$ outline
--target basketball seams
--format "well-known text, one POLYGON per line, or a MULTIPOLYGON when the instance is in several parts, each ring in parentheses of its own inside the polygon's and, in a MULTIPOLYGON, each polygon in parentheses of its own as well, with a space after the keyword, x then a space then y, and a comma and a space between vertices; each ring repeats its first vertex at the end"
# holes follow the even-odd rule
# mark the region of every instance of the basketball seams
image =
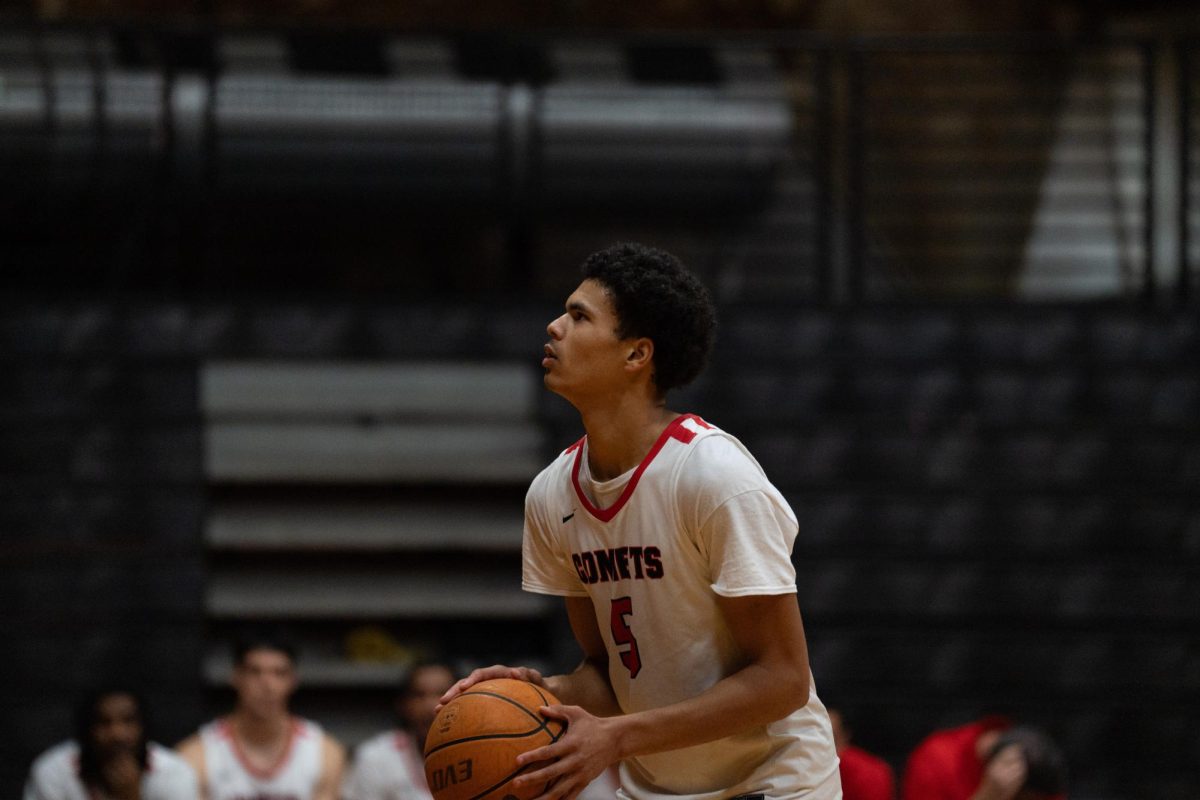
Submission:
POLYGON ((503 787, 510 781, 521 774, 539 766, 539 764, 529 764, 519 768, 506 776, 490 787, 467 799, 468 800, 480 800, 489 794, 503 787))
POLYGON ((519 739, 525 738, 544 732, 551 738, 551 742, 557 741, 557 737, 544 725, 527 731, 508 733, 486 734, 458 738, 439 744, 425 754, 426 759, 450 747, 464 743, 488 740, 519 739))
POLYGON ((531 795, 513 790, 509 785, 516 776, 542 768, 546 761, 518 767, 510 759, 518 753, 558 742, 566 732, 566 722, 544 716, 536 710, 541 706, 555 705, 559 702, 548 690, 526 682, 505 679, 495 682, 496 686, 472 687, 449 705, 459 703, 461 718, 446 725, 440 737, 431 735, 429 744, 437 743, 425 754, 426 775, 443 775, 441 790, 434 791, 434 796, 449 800, 517 800, 531 795), (474 754, 484 760, 477 764, 472 778, 470 760, 474 754), (522 720, 535 725, 522 731, 510 730, 522 724, 522 720), (461 698, 479 695, 481 700, 466 701, 461 698), (446 734, 454 738, 448 741, 436 741, 446 734), (493 698, 503 701, 502 705, 493 704, 493 698), (500 770, 508 773, 501 777, 497 775, 500 770), (487 788, 478 788, 485 781, 487 788), (546 739, 539 738, 544 731, 546 739))
MULTIPOLYGON (((542 721, 544 718, 528 709, 524 704, 512 698, 505 695, 489 691, 468 691, 461 696, 483 696, 492 697, 503 701, 517 708, 535 721, 542 721)), ((544 701, 545 697, 539 692, 538 695, 544 701)), ((531 688, 537 689, 531 685, 531 688)))

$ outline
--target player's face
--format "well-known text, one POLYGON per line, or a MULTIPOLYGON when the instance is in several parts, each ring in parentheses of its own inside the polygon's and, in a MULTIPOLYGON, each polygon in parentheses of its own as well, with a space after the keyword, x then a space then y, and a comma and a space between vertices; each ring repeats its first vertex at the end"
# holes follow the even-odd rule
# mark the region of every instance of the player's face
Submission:
POLYGON ((564 312, 546 327, 550 340, 545 346, 542 364, 545 370, 544 382, 547 387, 572 402, 617 391, 624 383, 622 379, 629 344, 617 337, 618 319, 611 300, 602 284, 588 278, 567 299, 564 312))
POLYGON ((124 692, 102 696, 95 707, 96 714, 91 731, 97 749, 107 757, 120 753, 134 753, 138 748, 143 732, 138 706, 134 698, 124 692))
POLYGON ((409 688, 401 702, 401 713, 410 728, 422 744, 434 719, 436 707, 440 698, 454 684, 454 677, 448 669, 438 666, 421 667, 413 676, 409 688))
POLYGON ((258 649, 247 652, 240 664, 235 667, 232 682, 238 698, 238 705, 241 710, 262 717, 271 717, 286 712, 289 698, 296 688, 297 680, 293 663, 286 653, 268 649, 258 649))

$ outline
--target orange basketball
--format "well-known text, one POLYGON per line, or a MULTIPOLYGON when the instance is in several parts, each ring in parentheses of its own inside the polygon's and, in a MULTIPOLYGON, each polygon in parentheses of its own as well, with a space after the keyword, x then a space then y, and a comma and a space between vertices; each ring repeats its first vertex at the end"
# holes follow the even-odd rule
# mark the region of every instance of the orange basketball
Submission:
POLYGON ((515 759, 522 753, 557 741, 565 731, 565 723, 540 716, 538 710, 541 706, 559 704, 558 699, 543 687, 515 679, 495 679, 477 683, 449 702, 435 718, 425 741, 425 775, 435 800, 529 800, 542 794, 546 786, 527 787, 524 793, 516 791, 510 782, 519 774, 536 770, 541 762, 519 768, 515 759))

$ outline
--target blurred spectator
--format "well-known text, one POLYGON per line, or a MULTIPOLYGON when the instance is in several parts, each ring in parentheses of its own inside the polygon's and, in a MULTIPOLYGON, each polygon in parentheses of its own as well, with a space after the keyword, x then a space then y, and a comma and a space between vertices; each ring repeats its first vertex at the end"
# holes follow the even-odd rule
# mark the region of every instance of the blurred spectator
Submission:
POLYGON ((249 797, 285 797, 300 800, 337 800, 345 761, 344 749, 315 722, 290 715, 289 701, 298 684, 295 668, 295 652, 291 644, 274 634, 256 634, 235 642, 232 681, 237 701, 231 714, 203 726, 200 731, 179 745, 179 751, 197 772, 203 800, 236 800, 249 797))
MULTIPOLYGON (((343 788, 342 800, 433 800, 425 779, 423 760, 424 742, 434 718, 439 699, 458 678, 449 667, 435 662, 418 663, 410 671, 394 707, 401 727, 377 735, 359 745, 343 788)), ((597 777, 579 796, 580 800, 612 800, 619 784, 616 768, 610 768, 597 777)))
POLYGON ((829 707, 828 712, 830 717, 836 749, 839 757, 844 800, 895 800, 895 777, 893 768, 884 760, 852 744, 852 733, 839 709, 829 707))
POLYGON ((438 700, 457 679, 452 670, 442 663, 418 663, 410 671, 394 706, 401 727, 375 735, 358 746, 343 789, 343 800, 432 800, 425 780, 423 764, 424 741, 434 718, 438 700))
POLYGON ((194 800, 197 794, 196 775, 188 764, 172 751, 146 738, 142 703, 134 692, 123 688, 108 687, 88 694, 81 702, 76 713, 76 737, 51 748, 34 761, 24 793, 25 800, 194 800))
POLYGON ((1066 785, 1065 761, 1059 749, 1047 735, 1030 727, 1013 727, 1005 717, 991 716, 960 727, 936 732, 925 739, 910 755, 903 781, 903 800, 1054 800, 1065 797, 1066 785))

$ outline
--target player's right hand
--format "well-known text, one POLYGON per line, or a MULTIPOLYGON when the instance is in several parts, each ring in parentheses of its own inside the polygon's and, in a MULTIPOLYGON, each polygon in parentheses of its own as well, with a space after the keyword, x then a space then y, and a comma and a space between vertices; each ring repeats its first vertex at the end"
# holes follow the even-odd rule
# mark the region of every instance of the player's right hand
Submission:
POLYGON ((469 675, 455 683, 450 688, 439 700, 435 713, 457 696, 475 684, 487 680, 506 678, 526 681, 547 689, 542 676, 538 670, 526 667, 512 667, 501 665, 493 665, 474 670, 469 675))

